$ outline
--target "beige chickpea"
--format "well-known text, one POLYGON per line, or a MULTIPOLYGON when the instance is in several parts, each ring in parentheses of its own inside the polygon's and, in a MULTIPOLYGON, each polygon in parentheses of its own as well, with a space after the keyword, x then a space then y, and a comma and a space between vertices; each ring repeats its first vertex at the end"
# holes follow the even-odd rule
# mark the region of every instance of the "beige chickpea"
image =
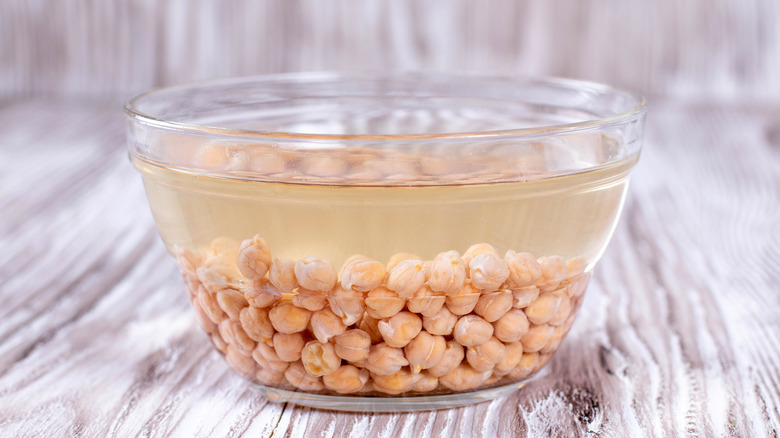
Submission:
POLYGON ((530 326, 527 318, 524 312, 520 309, 511 309, 504 315, 493 323, 495 337, 501 341, 507 343, 511 343, 519 341, 527 332, 530 326))
POLYGON ((501 291, 492 292, 481 295, 473 311, 489 322, 493 322, 497 320, 507 313, 512 308, 514 300, 512 292, 508 290, 499 290, 501 291))
POLYGON ((428 274, 428 284, 431 289, 437 292, 442 292, 446 295, 453 295, 458 293, 463 286, 466 276, 465 267, 457 251, 447 251, 439 254, 435 257, 430 266, 428 274))
POLYGON ((214 331, 216 332, 212 333, 210 338, 213 346, 219 351, 224 354, 227 350, 228 345, 220 335, 218 331, 214 331))
POLYGON ((227 343, 244 352, 248 355, 255 348, 256 342, 248 336, 241 326, 241 325, 230 319, 224 319, 218 326, 218 331, 222 339, 227 343))
POLYGON ((412 297, 408 298, 406 305, 408 310, 411 312, 420 314, 424 316, 431 316, 437 313, 444 305, 446 297, 433 291, 427 286, 423 286, 416 291, 412 297))
POLYGON ((517 253, 510 250, 506 252, 504 259, 507 264, 509 271, 509 275, 508 280, 513 286, 518 288, 531 285, 537 282, 542 276, 542 267, 531 253, 517 253))
POLYGON ((258 234, 251 239, 244 240, 240 245, 237 256, 237 266, 242 275, 250 280, 258 280, 264 277, 267 272, 272 261, 271 253, 267 244, 258 234))
POLYGON ((411 340, 419 334, 422 329, 422 320, 418 315, 406 311, 402 311, 386 320, 379 321, 377 326, 385 341, 389 346, 399 348, 406 346, 411 340))
POLYGON ((558 311, 561 301, 561 299, 557 295, 550 293, 541 295, 525 309, 526 316, 531 323, 539 325, 545 324, 553 319, 558 311))
POLYGON ((236 278, 239 274, 233 266, 221 264, 214 264, 209 267, 205 266, 201 266, 196 269, 197 278, 202 283, 209 293, 213 294, 225 288, 230 287, 237 283, 236 278))
POLYGON ((451 312, 446 307, 442 307, 434 314, 430 316, 423 316, 422 323, 423 321, 423 328, 429 333, 435 335, 441 335, 446 336, 451 334, 458 319, 458 317, 451 312))
POLYGON ((506 354, 503 360, 496 363, 493 369, 494 376, 503 376, 511 372, 520 362, 524 353, 522 342, 513 342, 505 344, 505 348, 506 354))
POLYGON ((281 299, 281 294, 269 280, 265 279, 261 279, 251 283, 242 288, 244 296, 248 303, 256 307, 263 308, 270 307, 281 299))
POLYGON ((401 252, 402 253, 397 253, 392 256, 389 260, 385 269, 389 272, 393 270, 399 263, 405 260, 412 260, 417 261, 421 258, 415 254, 411 253, 401 252))
POLYGON ((254 376, 259 383, 263 385, 277 387, 283 383, 284 379, 284 372, 276 372, 270 369, 266 369, 257 367, 258 368, 254 376))
POLYGON ((534 352, 532 353, 524 353, 519 362, 507 375, 510 378, 514 380, 521 380, 526 378, 532 374, 537 368, 539 364, 539 353, 534 352))
POLYGON ((469 277, 473 286, 484 291, 489 292, 497 290, 505 282, 509 275, 509 270, 505 261, 501 258, 491 253, 477 254, 470 262, 469 269, 469 277))
POLYGON ((490 370, 482 372, 477 371, 470 365, 466 363, 462 363, 456 368, 443 376, 439 377, 439 383, 446 388, 459 391, 473 389, 481 385, 490 377, 492 373, 490 370))
POLYGON ((520 342, 523 344, 525 352, 537 352, 544 347, 552 336, 554 331, 553 327, 546 325, 531 325, 527 333, 521 337, 520 342))
POLYGON ((298 286, 294 271, 295 265, 295 261, 290 259, 273 257, 268 273, 268 279, 273 286, 281 293, 290 293, 298 286))
POLYGON ((235 347, 229 344, 226 347, 225 358, 230 367, 243 376, 251 376, 255 373, 256 367, 255 362, 251 356, 235 347))
POLYGON ((379 319, 389 318, 401 311, 405 305, 405 299, 401 298, 394 292, 381 285, 368 293, 364 301, 367 313, 374 318, 379 319))
POLYGON ((341 334, 345 332, 346 326, 340 317, 335 314, 328 308, 324 308, 313 313, 310 323, 312 333, 319 342, 326 343, 333 337, 341 334))
POLYGON ((268 310, 252 306, 248 306, 241 310, 239 320, 242 327, 248 336, 257 342, 264 343, 269 343, 274 335, 275 331, 269 317, 268 310))
POLYGON ((296 292, 292 297, 292 303, 298 307, 314 312, 324 309, 328 305, 327 295, 322 292, 309 290, 302 288, 298 288, 296 292))
POLYGON ((399 297, 405 298, 409 298, 423 286, 425 282, 425 278, 424 263, 420 260, 410 259, 408 260, 403 260, 396 264, 388 273, 385 286, 389 289, 395 291, 399 297))
POLYGON ((385 266, 380 262, 364 258, 360 258, 351 261, 345 265, 341 273, 341 286, 345 289, 352 289, 363 292, 367 292, 377 287, 382 284, 385 278, 386 274, 385 266))
POLYGON ((503 360, 506 356, 506 349, 503 343, 495 337, 491 337, 487 342, 476 346, 468 347, 466 353, 466 360, 477 372, 492 370, 495 365, 503 360))
POLYGON ((335 352, 340 358, 353 363, 362 361, 368 358, 372 341, 370 336, 365 331, 358 329, 352 329, 345 332, 334 337, 335 352))
POLYGON ((365 311, 365 306, 363 293, 350 289, 345 289, 337 285, 329 292, 327 299, 332 312, 342 319, 343 323, 348 326, 357 323, 361 318, 365 311))
POLYGON ((498 253, 493 246, 487 243, 478 243, 471 246, 465 251, 461 257, 462 260, 466 269, 469 270, 471 261, 477 256, 483 254, 490 254, 498 257, 498 253))
POLYGON ((405 369, 401 369, 398 371, 389 375, 381 375, 372 373, 374 389, 378 391, 393 395, 397 395, 406 392, 411 391, 414 384, 420 376, 405 369))
POLYGON ((226 288, 216 293, 216 300, 222 310, 233 320, 238 320, 242 309, 248 306, 248 303, 243 294, 235 289, 226 288))
POLYGON ((536 285, 539 286, 542 291, 554 289, 566 276, 566 264, 563 258, 559 256, 547 256, 545 257, 541 257, 537 260, 542 268, 542 274, 541 278, 537 280, 536 285))
POLYGON ((321 378, 310 375, 305 368, 301 361, 297 361, 290 364, 286 371, 285 369, 284 375, 288 382, 298 389, 305 391, 318 391, 324 388, 321 378))
POLYGON ((279 358, 274 348, 261 342, 252 352, 252 356, 253 358, 260 368, 270 370, 277 373, 283 373, 287 368, 290 363, 279 358))
POLYGON ((174 246, 174 252, 177 264, 182 275, 189 278, 197 279, 197 273, 196 271, 198 267, 202 263, 203 259, 202 255, 198 252, 185 248, 177 246, 174 246))
POLYGON ((479 345, 488 341, 492 336, 494 331, 493 326, 482 318, 476 315, 467 315, 460 318, 453 329, 453 336, 456 341, 465 347, 469 347, 479 345))
POLYGON ((567 286, 567 295, 573 299, 581 297, 584 293, 589 283, 590 274, 586 273, 579 276, 570 280, 567 286))
POLYGON ((527 286, 515 289, 512 290, 514 300, 513 305, 514 308, 526 308, 537 299, 540 293, 539 289, 535 286, 527 286))
POLYGON ((586 259, 582 257, 574 257, 569 259, 565 261, 566 269, 566 274, 565 279, 569 280, 578 276, 585 272, 588 265, 588 263, 586 259))
POLYGON ((293 362, 301 359, 301 352, 305 344, 305 340, 302 333, 275 333, 272 338, 272 343, 277 356, 281 360, 288 362, 293 362))
POLYGON ((417 380, 413 384, 411 390, 417 392, 429 392, 435 390, 438 386, 438 378, 429 374, 428 372, 424 371, 419 374, 417 380))
POLYGON ((313 376, 322 376, 330 373, 336 370, 341 364, 341 359, 336 355, 334 345, 329 343, 322 343, 318 341, 309 341, 302 350, 301 355, 301 360, 307 372, 313 376))
POLYGON ((463 347, 454 340, 448 341, 443 355, 440 361, 435 365, 427 370, 427 371, 431 376, 440 377, 450 372, 459 366, 465 357, 465 351, 463 347))
POLYGON ((291 302, 287 301, 282 301, 273 307, 269 312, 269 317, 273 326, 278 332, 285 333, 295 333, 305 330, 310 320, 312 312, 308 310, 297 307, 291 302))
POLYGON ((378 328, 378 324, 379 320, 371 316, 366 313, 360 321, 358 325, 359 329, 367 333, 370 337, 373 344, 381 343, 383 340, 381 333, 378 328))
POLYGON ((200 301, 197 297, 197 295, 192 297, 191 302, 192 307, 201 326, 204 331, 209 334, 213 333, 217 327, 215 323, 208 316, 200 305, 200 301))
POLYGON ((554 293, 559 299, 559 306, 557 311, 553 318, 548 322, 552 326, 559 326, 565 323, 569 316, 571 312, 572 308, 571 301, 565 290, 560 293, 554 293))
POLYGON ((482 384, 485 386, 490 386, 494 384, 503 378, 503 376, 496 375, 495 372, 482 384))
POLYGON ((566 326, 560 325, 555 327, 552 335, 545 346, 538 352, 542 354, 547 354, 554 353, 560 346, 563 340, 568 332, 568 328, 566 326))
POLYGON ((368 370, 363 369, 359 369, 351 365, 343 365, 335 371, 327 375, 323 376, 323 383, 327 388, 339 393, 344 394, 354 393, 360 391, 369 379, 370 375, 368 370))
POLYGON ((424 331, 422 331, 404 347, 404 353, 413 373, 419 373, 421 370, 430 368, 434 366, 443 358, 446 347, 446 339, 442 336, 432 335, 424 331))
POLYGON ((216 238, 211 242, 209 250, 210 255, 215 255, 223 257, 230 261, 235 261, 237 258, 240 246, 239 242, 231 238, 222 236, 216 238))
POLYGON ((336 271, 331 264, 324 260, 314 257, 307 257, 296 262, 294 269, 296 279, 299 285, 305 289, 322 292, 327 292, 331 290, 336 283, 337 277, 336 271))
POLYGON ((450 312, 456 315, 465 315, 471 313, 475 307, 480 297, 479 291, 473 288, 470 284, 465 284, 457 294, 446 297, 445 303, 450 312))
POLYGON ((392 347, 384 343, 380 343, 371 347, 369 355, 365 363, 365 367, 374 375, 390 375, 396 373, 404 366, 408 365, 408 361, 405 357, 402 349, 392 347))

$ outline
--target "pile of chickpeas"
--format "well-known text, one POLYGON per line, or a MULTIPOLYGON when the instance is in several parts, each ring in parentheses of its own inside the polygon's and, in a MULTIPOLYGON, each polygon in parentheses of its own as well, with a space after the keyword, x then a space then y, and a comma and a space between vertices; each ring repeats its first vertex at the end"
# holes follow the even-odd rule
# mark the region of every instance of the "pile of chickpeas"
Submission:
POLYGON ((326 260, 310 256, 299 260, 273 257, 265 240, 257 236, 239 243, 226 238, 215 239, 210 247, 194 251, 176 247, 176 255, 193 307, 205 331, 233 369, 244 376, 266 386, 321 393, 362 394, 449 393, 521 381, 539 370, 558 348, 572 324, 588 282, 587 263, 581 258, 564 259, 558 256, 535 257, 528 253, 508 251, 502 258, 490 244, 482 243, 471 246, 462 255, 455 251, 440 252, 433 260, 424 261, 412 254, 397 253, 386 264, 358 255, 349 258, 339 272, 326 260))

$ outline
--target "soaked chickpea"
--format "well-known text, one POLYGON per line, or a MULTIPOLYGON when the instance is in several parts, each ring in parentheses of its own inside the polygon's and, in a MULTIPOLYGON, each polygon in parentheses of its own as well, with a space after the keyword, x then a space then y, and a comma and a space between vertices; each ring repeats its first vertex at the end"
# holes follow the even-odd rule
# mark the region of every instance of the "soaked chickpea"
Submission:
POLYGON ((345 332, 334 337, 335 351, 338 356, 343 359, 350 362, 359 362, 368 358, 372 342, 371 338, 365 331, 358 329, 352 329, 345 332))
POLYGON ((201 326, 204 331, 209 334, 213 333, 217 327, 211 320, 205 312, 201 307, 196 295, 192 297, 191 302, 192 307, 201 326))
POLYGON ((429 374, 425 370, 419 374, 417 378, 413 384, 411 390, 417 392, 429 392, 435 390, 438 386, 438 378, 429 374))
POLYGON ((469 270, 471 282, 473 286, 484 291, 488 292, 497 290, 505 282, 509 275, 509 270, 506 262, 501 258, 491 253, 483 253, 476 256, 471 260, 469 270))
POLYGON ((418 380, 419 376, 405 369, 401 369, 391 375, 371 374, 373 382, 374 389, 378 391, 393 395, 397 395, 406 392, 411 391, 415 382, 418 380))
POLYGON ((281 293, 266 279, 262 279, 245 286, 242 289, 244 296, 248 303, 256 307, 265 308, 270 307, 281 299, 281 293))
POLYGON ((548 323, 553 326, 559 326, 565 323, 569 316, 571 312, 572 308, 571 301, 565 290, 561 293, 555 293, 559 299, 560 304, 556 313, 552 319, 548 323))
POLYGON ((267 244, 259 235, 255 235, 252 239, 243 240, 237 252, 237 266, 242 275, 250 280, 258 280, 264 277, 267 272, 272 261, 271 253, 267 244))
POLYGON ((494 331, 493 326, 482 318, 476 315, 467 315, 460 318, 456 324, 453 331, 453 336, 456 341, 465 347, 469 347, 479 345, 488 341, 492 336, 494 331))
POLYGON ((526 308, 537 299, 540 293, 539 289, 535 286, 527 286, 512 290, 514 300, 513 305, 514 308, 526 308))
POLYGON ((363 331, 367 333, 370 337, 373 344, 377 344, 383 341, 382 335, 378 328, 379 319, 374 318, 366 313, 358 324, 358 328, 363 331))
POLYGON ((373 375, 390 375, 396 373, 404 366, 409 364, 405 357, 402 349, 392 347, 383 342, 372 346, 368 358, 366 359, 365 366, 373 375))
POLYGON ((389 318, 401 311, 405 305, 405 299, 401 298, 394 292, 382 286, 380 286, 370 291, 364 301, 366 307, 366 311, 372 318, 380 319, 389 318))
POLYGON ((541 257, 537 260, 542 268, 542 277, 535 283, 542 289, 548 288, 550 290, 554 289, 566 276, 566 264, 563 258, 559 256, 549 256, 545 257, 541 257))
POLYGON ((501 341, 507 343, 511 343, 519 341, 527 332, 530 326, 529 322, 524 312, 520 309, 511 309, 504 315, 493 323, 495 337, 501 341))
POLYGON ((294 271, 295 265, 295 261, 290 259, 274 257, 270 266, 268 273, 268 279, 273 286, 281 293, 290 293, 298 286, 294 271))
POLYGON ((506 357, 506 349, 503 343, 495 337, 491 337, 488 341, 482 344, 468 348, 466 352, 466 360, 477 372, 492 370, 495 365, 506 357))
POLYGON ((223 340, 218 331, 213 332, 210 338, 212 344, 218 351, 222 353, 226 353, 228 344, 223 340))
POLYGON ((498 253, 493 246, 487 243, 478 243, 471 246, 465 251, 461 257, 462 260, 467 271, 470 269, 470 264, 472 259, 478 255, 485 254, 490 254, 498 257, 498 253))
POLYGON ((358 392, 362 389, 369 379, 370 375, 368 370, 363 369, 359 369, 351 365, 343 365, 335 371, 322 377, 325 387, 341 394, 346 394, 358 392))
POLYGON ((246 376, 251 376, 255 373, 256 367, 255 362, 252 357, 232 345, 228 344, 225 353, 225 358, 231 368, 232 368, 240 374, 246 376))
POLYGON ((212 266, 208 267, 204 265, 196 268, 196 273, 198 280, 202 283, 209 293, 214 294, 223 289, 238 283, 235 279, 240 275, 232 265, 212 264, 212 266))
POLYGON ((295 333, 305 330, 310 320, 312 313, 308 310, 297 307, 291 302, 287 301, 282 301, 273 307, 269 312, 269 317, 273 326, 278 332, 285 333, 295 333))
POLYGON ((268 386, 272 386, 277 387, 282 385, 284 381, 284 372, 276 372, 270 369, 258 368, 254 376, 257 381, 262 384, 268 386))
POLYGON ((203 256, 198 252, 185 248, 184 248, 175 245, 174 250, 176 261, 181 273, 186 277, 191 279, 193 278, 197 280, 197 268, 203 263, 203 256))
POLYGON ((473 311, 489 322, 494 322, 503 316, 512 308, 514 300, 513 295, 510 290, 499 290, 501 291, 492 292, 481 295, 473 311))
POLYGON ((539 361, 539 353, 534 352, 532 353, 524 353, 521 358, 518 364, 507 374, 510 379, 517 380, 521 380, 526 378, 532 374, 537 368, 539 361))
POLYGON ((526 316, 531 323, 539 325, 545 324, 553 319, 558 311, 561 301, 559 297, 554 294, 548 293, 539 296, 534 302, 525 309, 526 316))
POLYGON ((216 299, 219 306, 232 320, 238 320, 242 309, 248 306, 248 303, 243 294, 235 289, 226 288, 216 293, 216 299))
POLYGON ((439 383, 443 386, 449 389, 459 391, 467 390, 475 388, 483 384, 492 374, 490 370, 482 372, 477 371, 467 363, 462 363, 456 368, 443 376, 439 377, 439 383))
POLYGON ((458 319, 458 317, 451 312, 446 307, 442 307, 434 314, 430 316, 423 316, 422 322, 423 324, 423 328, 429 333, 433 335, 441 335, 446 336, 451 334, 458 319))
POLYGON ((587 260, 582 257, 574 257, 566 260, 566 274, 565 279, 569 280, 583 273, 587 267, 588 263, 587 260))
POLYGON ((242 327, 248 336, 256 342, 269 343, 274 335, 275 331, 269 317, 268 310, 252 306, 248 306, 241 310, 239 320, 242 327))
POLYGON ((527 333, 521 337, 520 341, 523 344, 525 352, 537 352, 545 346, 552 336, 554 331, 553 327, 546 325, 531 325, 527 333))
POLYGON ((292 302, 295 306, 314 312, 324 309, 328 304, 327 295, 322 292, 309 290, 301 288, 297 288, 297 293, 292 298, 292 302))
POLYGON ((463 286, 466 276, 465 267, 457 251, 447 251, 437 255, 431 263, 428 275, 428 284, 431 289, 437 292, 442 292, 446 295, 453 295, 458 293, 463 286))
POLYGON ((276 333, 273 337, 273 344, 276 355, 280 359, 286 362, 294 362, 301 359, 301 352, 306 341, 301 333, 276 333))
POLYGON ((346 326, 340 317, 335 314, 328 308, 324 308, 324 309, 314 312, 311 318, 310 323, 312 333, 319 342, 323 343, 327 343, 332 337, 337 336, 345 332, 346 326))
POLYGON ((215 298, 203 289, 199 292, 195 299, 199 307, 212 323, 217 324, 221 322, 226 316, 226 315, 217 302, 215 298))
POLYGON ((567 287, 567 294, 573 299, 581 297, 584 293, 586 289, 589 282, 590 276, 589 274, 584 274, 580 276, 571 280, 567 287))
POLYGON ((324 387, 321 378, 310 375, 305 368, 301 361, 297 361, 290 364, 286 371, 285 369, 284 375, 288 382, 297 388, 303 391, 321 391, 324 387))
POLYGON ((520 362, 524 353, 522 342, 513 342, 505 344, 505 348, 506 354, 503 360, 496 363, 493 369, 494 376, 504 376, 511 372, 520 362))
POLYGON ((389 289, 395 291, 399 297, 405 298, 409 298, 423 286, 425 282, 425 276, 424 265, 422 260, 410 259, 408 260, 403 260, 396 264, 388 273, 385 286, 389 289))
POLYGON ((450 340, 446 344, 444 353, 440 361, 435 365, 427 370, 430 375, 436 377, 440 377, 452 371, 460 365, 465 356, 465 348, 454 340, 450 340))
POLYGON ((420 260, 419 256, 411 253, 401 252, 402 253, 397 253, 392 256, 389 260, 385 269, 389 272, 393 270, 399 263, 405 260, 420 260))
POLYGON ((274 348, 266 344, 260 343, 252 352, 252 356, 256 363, 263 369, 267 369, 277 373, 283 373, 287 368, 290 362, 280 359, 274 348))
POLYGON ((405 346, 415 337, 419 334, 422 329, 422 319, 417 315, 410 312, 402 311, 388 319, 378 322, 377 326, 386 344, 392 347, 400 348, 405 346))
POLYGON ((424 316, 431 316, 437 313, 444 305, 446 297, 436 293, 426 286, 423 286, 416 291, 412 297, 408 298, 406 303, 407 309, 411 312, 420 314, 424 316))
POLYGON ((404 347, 404 353, 413 373, 419 373, 421 370, 430 368, 434 366, 443 358, 446 347, 446 339, 442 336, 432 335, 424 331, 422 331, 404 347))
POLYGON ((254 349, 256 344, 254 340, 249 337, 240 325, 234 321, 229 319, 224 319, 218 326, 218 331, 222 339, 227 343, 233 346, 244 353, 249 354, 254 349))
POLYGON ((542 276, 542 268, 532 254, 526 253, 517 253, 510 250, 505 253, 505 259, 510 273, 508 279, 512 286, 517 288, 532 285, 538 281, 542 276))
POLYGON ((302 350, 301 355, 301 360, 307 372, 313 376, 322 376, 335 371, 341 364, 341 359, 336 355, 334 345, 329 343, 322 343, 318 341, 308 341, 302 350))
POLYGON ((327 292, 331 290, 336 283, 337 277, 336 271, 330 263, 324 260, 314 257, 307 257, 296 262, 294 269, 296 279, 299 285, 306 289, 322 292, 327 292))
POLYGON ((341 273, 341 286, 345 289, 352 289, 362 292, 367 292, 381 285, 384 280, 386 275, 385 266, 380 262, 364 258, 361 258, 351 261, 345 265, 341 273))
POLYGON ((559 347, 568 332, 568 326, 560 325, 555 327, 552 335, 545 346, 538 352, 542 354, 547 354, 555 352, 559 347))
POLYGON ((479 291, 473 288, 470 284, 465 284, 457 294, 446 297, 445 303, 450 312, 456 315, 465 315, 471 313, 474 309, 480 297, 479 291))
POLYGON ((361 318, 365 311, 365 306, 363 294, 352 289, 345 289, 337 285, 328 295, 327 299, 332 312, 341 318, 344 324, 348 326, 357 323, 361 318))

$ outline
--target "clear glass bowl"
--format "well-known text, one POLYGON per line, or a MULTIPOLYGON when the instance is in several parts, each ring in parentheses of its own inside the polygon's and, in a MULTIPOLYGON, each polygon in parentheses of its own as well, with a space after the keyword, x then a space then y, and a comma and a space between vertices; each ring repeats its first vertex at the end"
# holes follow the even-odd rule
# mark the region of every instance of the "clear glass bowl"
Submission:
POLYGON ((639 156, 645 107, 643 98, 602 85, 572 80, 457 76, 434 74, 388 74, 316 73, 230 79, 156 90, 137 97, 126 104, 128 143, 133 164, 140 171, 159 232, 179 266, 191 304, 210 341, 234 370, 259 385, 268 399, 337 410, 372 411, 422 410, 475 403, 520 387, 549 361, 573 324, 592 270, 610 240, 624 200, 630 172, 639 156))

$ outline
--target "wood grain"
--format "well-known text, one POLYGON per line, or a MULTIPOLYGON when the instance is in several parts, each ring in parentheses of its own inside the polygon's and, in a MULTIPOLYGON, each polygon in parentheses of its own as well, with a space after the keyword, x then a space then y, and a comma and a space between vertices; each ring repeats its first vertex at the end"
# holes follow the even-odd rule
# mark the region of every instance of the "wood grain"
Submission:
POLYGON ((411 414, 347 414, 269 403, 247 382, 234 375, 207 343, 192 317, 173 262, 156 235, 139 179, 126 157, 119 106, 86 101, 41 99, 5 99, 0 105, 0 346, 0 436, 381 436, 385 437, 482 436, 777 436, 780 425, 780 296, 777 285, 780 279, 780 122, 777 105, 682 105, 673 101, 654 101, 649 117, 646 148, 634 175, 624 216, 599 267, 573 331, 544 374, 513 395, 466 408, 411 414))

